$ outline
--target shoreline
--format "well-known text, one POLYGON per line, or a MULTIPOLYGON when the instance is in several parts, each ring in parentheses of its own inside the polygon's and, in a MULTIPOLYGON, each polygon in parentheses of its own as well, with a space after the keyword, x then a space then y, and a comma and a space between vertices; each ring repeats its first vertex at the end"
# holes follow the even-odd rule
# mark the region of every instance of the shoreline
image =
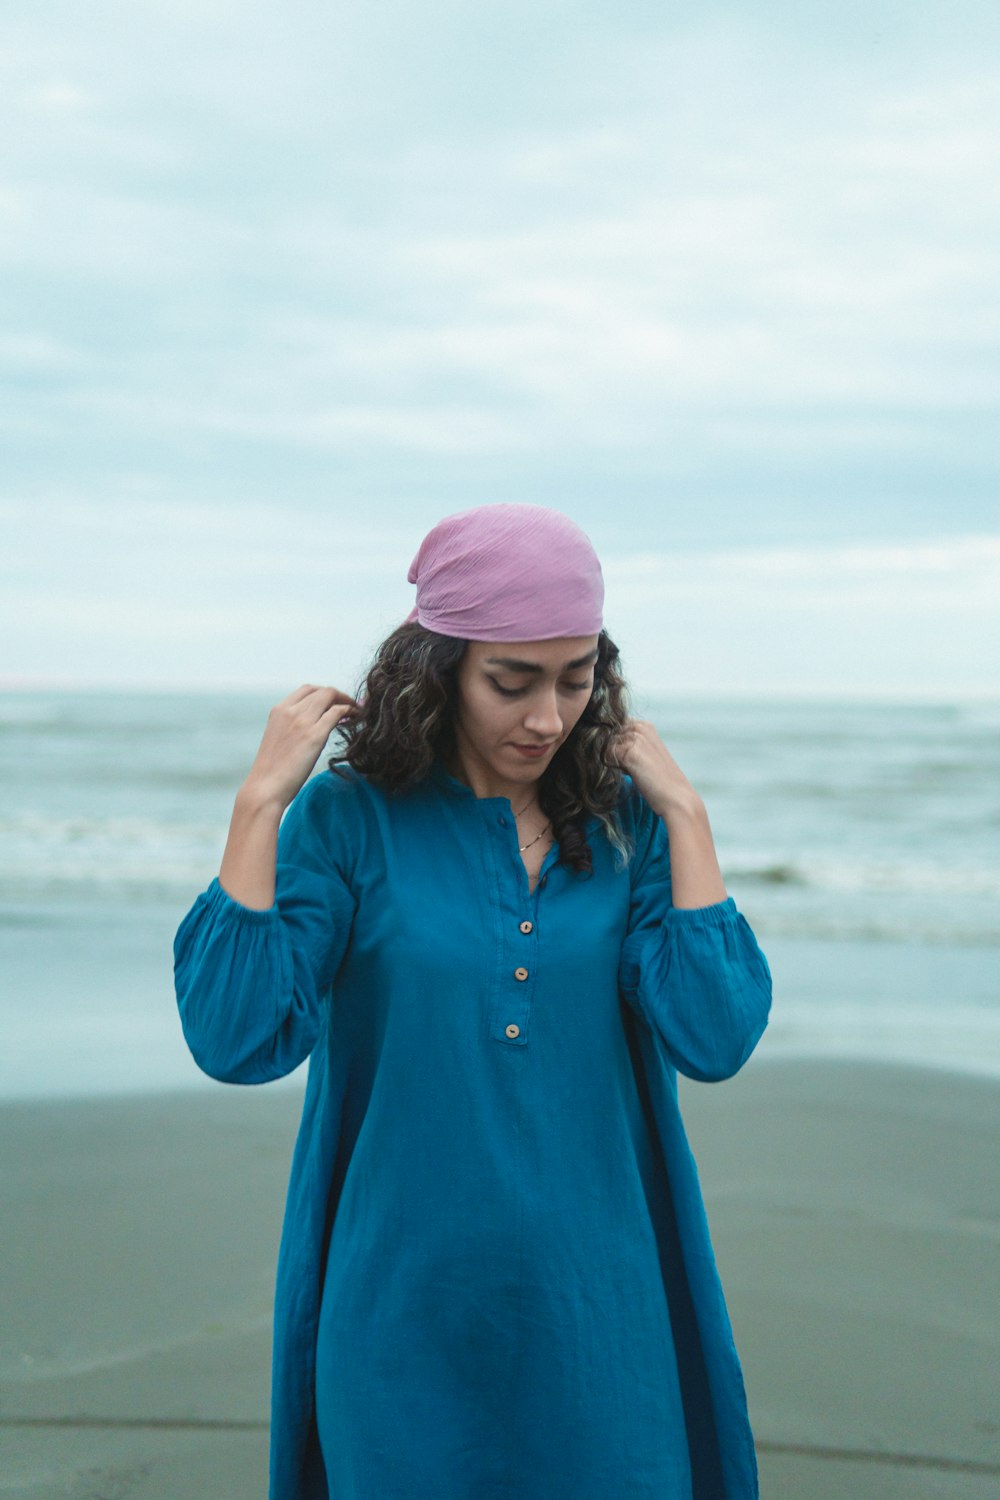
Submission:
MULTIPOLYGON (((0 1092, 0 1112, 77 1109, 106 1105, 145 1105, 164 1109, 216 1097, 222 1089, 249 1094, 256 1088, 272 1096, 278 1092, 298 1099, 300 1109, 307 1081, 305 1064, 295 1074, 260 1086, 223 1085, 201 1073, 192 1060, 188 1077, 173 1077, 167 1082, 104 1085, 78 1089, 53 1087, 46 1092, 0 1092)), ((753 1055, 746 1067, 759 1070, 793 1068, 884 1069, 888 1072, 927 1073, 944 1078, 1000 1086, 1000 1064, 991 1056, 978 1058, 968 1054, 952 1054, 945 1059, 928 1057, 915 1048, 912 1055, 887 1048, 884 1053, 858 1045, 856 1049, 836 1044, 820 1045, 811 1040, 781 1041, 753 1055)), ((680 1089, 702 1086, 678 1073, 680 1089)))
MULTIPOLYGON (((989 1396, 1000 1357, 1000 1080, 932 1066, 837 1057, 754 1056, 734 1078, 709 1086, 679 1076, 680 1104, 702 1183, 711 1233, 744 1374, 764 1500, 892 1500, 993 1495, 1000 1481, 1000 1423, 989 1396)), ((0 1495, 16 1500, 122 1495, 137 1500, 266 1496, 271 1301, 285 1190, 303 1096, 297 1083, 238 1088, 205 1081, 202 1086, 145 1094, 0 1101, 4 1150, 0 1234, 5 1320, 0 1353, 6 1474, 0 1495)))

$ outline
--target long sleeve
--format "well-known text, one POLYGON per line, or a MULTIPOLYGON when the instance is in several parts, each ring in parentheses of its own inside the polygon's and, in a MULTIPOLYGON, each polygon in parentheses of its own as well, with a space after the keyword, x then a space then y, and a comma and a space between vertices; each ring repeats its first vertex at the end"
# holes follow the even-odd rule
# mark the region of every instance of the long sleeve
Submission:
POLYGON ((326 998, 349 941, 356 903, 348 883, 349 857, 341 814, 351 787, 328 772, 308 780, 288 808, 279 829, 274 906, 266 910, 246 908, 227 893, 216 877, 195 901, 178 928, 174 942, 175 992, 184 1038, 198 1066, 211 1077, 226 1082, 252 1084, 273 1080, 292 1072, 311 1052, 322 1028, 326 998))
POLYGON ((636 845, 628 932, 620 952, 619 985, 626 1000, 662 1038, 673 1066, 684 1075, 702 1082, 718 1082, 735 1074, 749 1058, 766 1027, 773 997, 770 968, 750 926, 732 898, 701 908, 676 908, 672 905, 668 834, 664 822, 637 791, 633 791, 636 845))

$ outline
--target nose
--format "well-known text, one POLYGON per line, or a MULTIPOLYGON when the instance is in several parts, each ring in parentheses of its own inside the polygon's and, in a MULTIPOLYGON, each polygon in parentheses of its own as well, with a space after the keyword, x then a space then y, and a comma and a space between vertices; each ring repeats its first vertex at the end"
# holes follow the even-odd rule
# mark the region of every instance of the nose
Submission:
POLYGON ((557 694, 554 687, 541 690, 532 696, 529 708, 524 718, 525 729, 540 739, 555 739, 562 733, 563 724, 558 708, 557 694))

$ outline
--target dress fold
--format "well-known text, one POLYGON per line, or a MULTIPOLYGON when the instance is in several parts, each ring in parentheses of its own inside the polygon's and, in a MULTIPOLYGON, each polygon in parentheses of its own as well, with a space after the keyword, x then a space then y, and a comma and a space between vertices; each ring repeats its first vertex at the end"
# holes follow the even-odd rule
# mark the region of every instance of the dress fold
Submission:
POLYGON ((185 1039, 200 1068, 227 1083, 263 1084, 309 1060, 302 1117, 292 1159, 276 1276, 269 1500, 637 1500, 758 1500, 757 1471, 743 1383, 694 1163, 678 1107, 676 1071, 708 1082, 731 1076, 749 1058, 768 1021, 772 977, 753 933, 732 898, 703 909, 672 908, 667 829, 627 776, 618 815, 634 856, 624 865, 597 819, 588 824, 594 872, 581 877, 553 856, 530 894, 508 798, 478 798, 437 761, 429 778, 403 795, 391 795, 349 768, 315 774, 294 799, 280 826, 274 906, 261 912, 240 905, 214 879, 182 920, 174 944, 176 994, 185 1039))

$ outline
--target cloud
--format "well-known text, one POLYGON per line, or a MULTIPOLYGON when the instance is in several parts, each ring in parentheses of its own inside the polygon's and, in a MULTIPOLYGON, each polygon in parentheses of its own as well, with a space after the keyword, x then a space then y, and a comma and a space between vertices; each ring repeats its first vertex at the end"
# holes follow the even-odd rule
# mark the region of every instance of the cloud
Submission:
POLYGON ((635 680, 644 690, 671 693, 863 697, 948 698, 966 695, 996 699, 995 643, 1000 637, 1000 535, 993 533, 912 543, 816 547, 787 546, 666 553, 622 552, 604 563, 608 597, 605 618, 635 680))
MULTIPOLYGON (((288 14, 213 0, 123 11, 100 0, 86 11, 59 2, 40 19, 21 8, 0 60, 0 127, 9 146, 0 185, 0 265, 10 305, 0 349, 6 500, 61 515, 53 547, 24 540, 32 598, 54 600, 47 651, 56 654, 59 611, 81 607, 91 659, 117 660, 115 608, 138 597, 129 569, 141 563, 163 621, 210 608, 197 594, 214 577, 234 618, 245 623, 241 590, 272 563, 290 620, 325 619, 326 559, 339 526, 363 580, 383 544, 397 560, 438 513, 514 495, 566 506, 617 547, 666 559, 645 573, 638 557, 620 606, 654 612, 664 597, 714 600, 699 672, 711 678, 736 620, 810 610, 818 648, 834 608, 984 610, 991 554, 924 567, 911 549, 982 534, 995 507, 1000 199, 994 149, 1000 122, 1000 11, 876 2, 823 13, 774 1, 739 13, 721 5, 537 7, 515 0, 485 10, 450 0, 416 8, 391 0, 336 11, 308 0, 288 14), (79 561, 105 591, 106 626, 58 581, 79 561), (315 592, 302 607, 285 588, 297 570, 315 592), (877 549, 899 543, 910 561, 899 570, 877 549), (350 530, 360 514, 371 522, 367 540, 350 530), (310 552, 281 529, 314 538, 310 552)), ((219 671, 233 670, 233 647, 206 625, 219 671)), ((374 605, 363 631, 382 628, 374 605)))
MULTIPOLYGON (((362 506, 338 505, 326 513, 248 503, 205 510, 198 503, 106 503, 84 509, 69 495, 0 508, 0 524, 13 542, 0 601, 0 633, 8 643, 8 673, 83 683, 277 685, 305 680, 353 681, 385 634, 402 621, 416 597, 405 575, 425 528, 424 519, 388 524, 362 506)), ((605 624, 623 651, 629 677, 639 692, 904 694, 996 693, 994 643, 1000 635, 1000 536, 993 533, 874 545, 630 548, 627 528, 614 546, 596 538, 606 580, 605 624)))
POLYGON ((706 551, 697 555, 643 552, 617 554, 605 566, 606 575, 626 593, 631 607, 643 607, 669 596, 675 600, 725 599, 730 607, 751 604, 754 609, 794 613, 805 604, 825 602, 831 605, 884 604, 888 599, 900 612, 932 606, 958 613, 982 610, 1000 620, 1000 535, 986 534, 908 543, 819 547, 785 546, 706 551))
POLYGON ((21 97, 21 104, 27 111, 51 112, 55 113, 76 112, 86 108, 91 104, 91 96, 85 91, 71 84, 55 80, 27 89, 21 97))

